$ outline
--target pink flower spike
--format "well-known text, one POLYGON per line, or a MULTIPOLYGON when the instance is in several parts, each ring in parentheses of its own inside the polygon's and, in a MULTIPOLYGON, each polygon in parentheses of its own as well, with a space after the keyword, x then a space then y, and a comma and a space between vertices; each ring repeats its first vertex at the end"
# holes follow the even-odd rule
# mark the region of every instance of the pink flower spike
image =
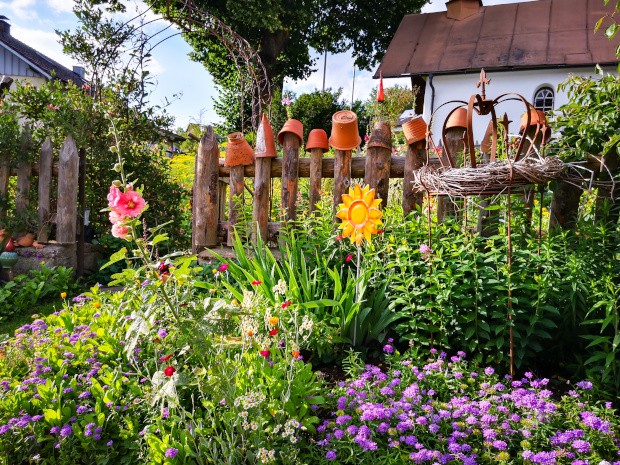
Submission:
POLYGON ((108 203, 108 207, 112 209, 116 208, 116 204, 117 205, 121 195, 120 191, 116 186, 112 185, 110 187, 109 193, 107 197, 108 203))
POLYGON ((117 202, 115 207, 111 207, 122 216, 137 217, 142 213, 146 205, 146 202, 138 192, 132 190, 121 194, 117 202))
POLYGON ((111 232, 114 237, 121 239, 126 239, 130 231, 129 227, 124 225, 121 223, 117 223, 113 224, 111 232))

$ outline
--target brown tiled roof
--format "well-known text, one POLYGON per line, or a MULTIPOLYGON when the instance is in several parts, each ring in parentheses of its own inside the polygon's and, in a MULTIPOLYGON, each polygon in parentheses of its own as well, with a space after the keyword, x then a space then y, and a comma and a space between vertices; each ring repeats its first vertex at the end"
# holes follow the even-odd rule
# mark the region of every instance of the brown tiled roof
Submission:
POLYGON ((31 47, 16 39, 12 35, 5 33, 0 33, 0 43, 4 44, 14 52, 42 70, 46 74, 50 75, 54 74, 56 78, 66 82, 71 80, 79 86, 87 82, 73 71, 65 67, 54 60, 42 54, 31 47))
POLYGON ((595 25, 600 18, 612 12, 616 2, 610 2, 606 7, 602 0, 536 0, 538 1, 480 7, 477 13, 459 21, 447 17, 445 12, 406 15, 403 19, 387 51, 375 76, 381 71, 384 77, 434 73, 444 74, 473 71, 477 72, 481 68, 498 70, 548 68, 556 68, 560 66, 591 66, 595 64, 616 64, 615 44, 606 38, 603 29, 594 34, 595 25))

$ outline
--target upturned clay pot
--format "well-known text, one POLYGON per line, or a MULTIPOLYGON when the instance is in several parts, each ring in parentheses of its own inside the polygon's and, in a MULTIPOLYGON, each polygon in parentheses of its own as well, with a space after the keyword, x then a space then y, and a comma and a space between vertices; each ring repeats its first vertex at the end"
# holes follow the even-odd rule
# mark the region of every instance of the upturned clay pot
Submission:
POLYGON ((369 148, 374 147, 379 147, 386 148, 392 150, 391 128, 389 123, 384 121, 378 121, 374 123, 372 132, 369 141, 367 145, 369 148))
POLYGON ((243 165, 248 165, 253 164, 255 156, 254 157, 254 152, 249 144, 245 139, 242 133, 238 132, 228 134, 228 142, 226 150, 226 154, 224 164, 229 167, 243 165))
POLYGON ((323 154, 329 150, 329 145, 327 133, 322 129, 314 129, 310 131, 306 145, 306 151, 313 149, 318 148, 322 149, 323 154))
POLYGON ((277 157, 277 153, 273 130, 266 114, 263 114, 262 119, 257 132, 255 151, 255 158, 270 158, 277 157))
POLYGON ((467 109, 463 107, 459 107, 452 112, 449 116, 446 122, 446 129, 454 128, 458 128, 467 129, 467 109))
POLYGON ((414 118, 407 122, 402 125, 403 130, 406 140, 407 144, 412 144, 426 139, 427 125, 422 116, 417 116, 419 117, 414 118))
POLYGON ((27 233, 17 238, 16 242, 18 246, 25 247, 29 247, 33 244, 35 239, 35 235, 31 233, 27 233))
MULTIPOLYGON (((529 111, 530 116, 530 120, 529 125, 534 126, 538 125, 545 126, 547 125, 546 115, 543 111, 532 108, 529 111)), ((527 124, 528 113, 524 112, 521 116, 520 127, 519 131, 522 132, 525 128, 527 124)))
POLYGON ((39 241, 34 241, 32 245, 35 249, 41 249, 45 248, 45 245, 41 243, 37 242, 39 241))
POLYGON ((332 127, 331 136, 329 139, 329 144, 334 148, 340 150, 351 150, 361 144, 361 138, 358 129, 358 120, 357 116, 354 112, 347 110, 343 110, 335 113, 332 117, 332 127))
POLYGON ((287 120, 278 134, 278 141, 282 146, 283 142, 285 133, 293 133, 298 137, 300 141, 300 145, 303 144, 303 124, 299 121, 295 119, 289 119, 288 122, 287 120))

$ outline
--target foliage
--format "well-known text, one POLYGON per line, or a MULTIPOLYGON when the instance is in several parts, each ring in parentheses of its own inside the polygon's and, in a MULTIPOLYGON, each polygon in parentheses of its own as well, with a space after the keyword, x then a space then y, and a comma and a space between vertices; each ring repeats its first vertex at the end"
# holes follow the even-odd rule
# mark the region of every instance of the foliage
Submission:
MULTIPOLYGON (((620 29, 620 25, 618 22, 618 16, 620 13, 620 1, 616 1, 615 7, 611 14, 606 15, 597 22, 595 30, 598 31, 604 23, 608 23, 605 29, 605 36, 610 40, 614 40, 617 34, 620 29)), ((620 57, 620 43, 616 49, 616 55, 620 57)), ((611 2, 613 6, 613 0, 603 0, 604 4, 607 5, 611 2)))
MULTIPOLYGON (((320 434, 313 463, 369 464, 424 463, 565 463, 582 464, 617 459, 620 420, 609 403, 603 406, 591 401, 591 382, 577 382, 569 393, 558 398, 547 387, 549 379, 536 379, 529 371, 521 380, 500 380, 491 366, 479 371, 465 363, 463 352, 449 358, 433 349, 429 358, 425 360, 414 353, 407 356, 391 355, 386 371, 368 364, 362 372, 333 390, 331 414, 319 427, 320 434), (319 462, 315 460, 319 453, 324 458, 319 462)), ((392 345, 385 345, 386 353, 394 352, 392 345)))
POLYGON ((410 110, 415 109, 416 94, 417 90, 412 91, 411 89, 405 86, 395 85, 384 89, 385 100, 382 102, 376 102, 377 93, 377 89, 372 90, 368 100, 365 103, 366 107, 370 109, 369 112, 373 115, 375 119, 380 119, 388 121, 392 127, 396 127, 400 116, 405 110, 410 110))
POLYGON ((62 266, 50 268, 43 264, 39 269, 33 270, 26 274, 16 276, 14 280, 0 284, 0 317, 8 319, 25 314, 30 314, 35 307, 58 298, 63 293, 70 294, 78 288, 74 279, 73 270, 62 266))
POLYGON ((599 67, 597 78, 574 76, 570 77, 560 88, 568 93, 569 103, 561 106, 555 114, 555 126, 562 128, 562 135, 551 145, 550 150, 558 153, 565 161, 586 160, 593 156, 597 157, 605 155, 620 154, 620 76, 612 74, 605 75, 599 67))

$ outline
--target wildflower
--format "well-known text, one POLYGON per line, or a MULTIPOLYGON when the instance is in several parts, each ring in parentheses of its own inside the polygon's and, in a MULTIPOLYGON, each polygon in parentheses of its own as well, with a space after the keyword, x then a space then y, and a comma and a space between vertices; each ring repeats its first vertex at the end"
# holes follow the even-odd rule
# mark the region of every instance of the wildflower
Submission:
POLYGON ((277 317, 271 316, 268 321, 270 325, 275 326, 278 324, 279 320, 279 318, 277 317))
POLYGON ((326 458, 331 461, 335 460, 337 454, 336 453, 334 450, 329 450, 326 454, 326 458))
POLYGON ((300 352, 297 350, 293 350, 291 353, 293 358, 296 359, 298 359, 300 356, 300 352))
POLYGON ((345 258, 345 262, 351 262, 352 258, 353 258, 352 254, 350 254, 345 258))
POLYGON ((290 98, 286 97, 282 99, 281 102, 282 105, 287 106, 291 105, 292 101, 290 98))
POLYGON ((173 354, 170 354, 166 356, 162 356, 159 360, 161 362, 166 362, 170 360, 173 356, 173 354))
POLYGON ((142 196, 137 191, 129 190, 121 194, 116 200, 116 205, 112 208, 119 214, 124 216, 135 217, 139 216, 145 208, 146 204, 142 196))
POLYGON ((227 270, 229 266, 228 264, 223 264, 219 266, 218 270, 219 272, 223 272, 227 271, 227 270))
POLYGON ((248 330, 247 333, 248 336, 251 337, 252 337, 254 333, 253 330, 248 330))
POLYGON ((70 436, 73 432, 71 425, 66 424, 66 425, 63 426, 60 431, 60 436, 62 437, 66 437, 70 436))
POLYGON ((166 376, 171 377, 176 372, 176 368, 172 366, 167 366, 164 370, 165 377, 166 376))
POLYGON ((111 441, 108 441, 106 445, 109 447, 111 447, 113 444, 113 440, 109 440, 111 441))
POLYGON ((178 449, 170 447, 166 450, 164 455, 165 455, 166 458, 175 458, 179 452, 178 449))
POLYGON ((98 302, 94 302, 93 305, 94 308, 99 309, 101 306, 102 305, 98 302))
POLYGON ((162 328, 158 330, 158 334, 160 338, 164 339, 168 334, 166 330, 167 329, 162 328))
POLYGON ((292 303, 291 301, 287 301, 285 302, 281 305, 282 309, 284 309, 291 305, 292 303))
POLYGON ((270 355, 270 351, 268 350, 262 350, 258 353, 261 353, 259 354, 265 358, 268 358, 270 355))
POLYGON ((421 244, 419 250, 421 254, 427 256, 433 253, 433 250, 426 244, 421 244))
POLYGON ((586 381, 581 381, 576 383, 576 386, 581 389, 586 390, 592 390, 593 386, 592 382, 585 380, 586 381))
POLYGON ((126 226, 121 223, 116 223, 112 225, 112 227, 111 232, 113 236, 119 239, 126 239, 129 234, 130 230, 128 226, 126 226))
POLYGON ((392 354, 394 351, 393 345, 387 344, 383 347, 383 352, 387 354, 392 354))
POLYGON ((338 241, 342 240, 343 238, 343 236, 341 235, 337 235, 335 240, 338 241))
POLYGON ((65 292, 61 292, 60 295, 61 298, 64 299, 67 297, 67 293, 65 292))
POLYGON ((269 335, 272 336, 278 335, 277 334, 279 330, 278 328, 275 328, 270 331, 269 330, 269 335))
POLYGON ((258 280, 254 280, 256 281, 251 281, 253 282, 250 284, 255 285, 257 286, 262 284, 262 281, 258 280))

